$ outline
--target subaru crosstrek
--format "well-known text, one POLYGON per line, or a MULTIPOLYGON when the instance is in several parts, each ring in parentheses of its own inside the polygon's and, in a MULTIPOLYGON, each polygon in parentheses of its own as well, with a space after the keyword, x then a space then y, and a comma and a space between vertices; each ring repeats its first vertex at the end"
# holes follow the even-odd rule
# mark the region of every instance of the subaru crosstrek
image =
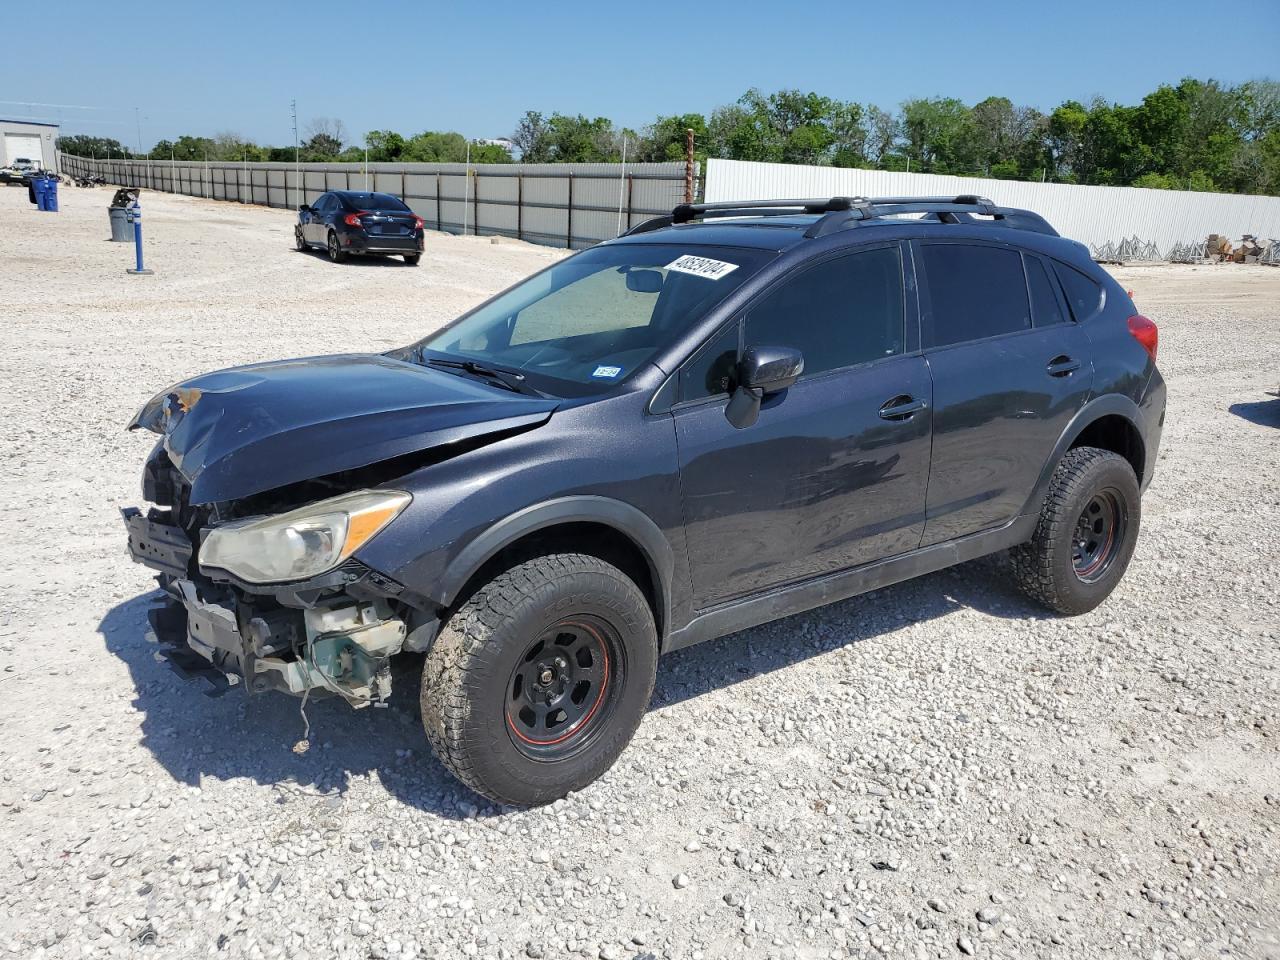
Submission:
POLYGON ((131 556, 158 571, 165 598, 150 619, 174 665, 250 693, 333 694, 358 707, 390 697, 390 658, 406 650, 425 655, 420 707, 427 735, 442 763, 471 789, 502 803, 535 804, 558 798, 603 774, 631 739, 651 696, 659 654, 1006 549, 1021 589, 1059 614, 1085 613, 1111 594, 1131 560, 1163 425, 1166 389, 1156 368, 1157 330, 1111 277, 1037 215, 968 196, 943 199, 838 199, 687 205, 532 275, 419 342, 384 354, 354 354, 254 364, 199 376, 165 390, 144 405, 131 425, 161 434, 143 472, 145 511, 125 510, 131 556))

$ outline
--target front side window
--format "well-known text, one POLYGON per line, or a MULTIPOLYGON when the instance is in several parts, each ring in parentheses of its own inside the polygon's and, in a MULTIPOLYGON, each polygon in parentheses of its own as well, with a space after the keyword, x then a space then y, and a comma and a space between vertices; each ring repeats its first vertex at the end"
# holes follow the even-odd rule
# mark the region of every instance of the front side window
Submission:
POLYGON ((579 395, 607 388, 631 375, 760 269, 775 253, 739 248, 699 248, 695 254, 687 247, 663 244, 602 244, 568 259, 522 283, 413 347, 421 357, 438 356, 468 359, 523 373, 538 387, 554 394, 579 395))
POLYGON ((709 340, 679 371, 679 401, 686 401, 726 394, 732 389, 739 349, 739 322, 734 322, 709 340))
POLYGON ((803 354, 805 377, 902 353, 904 349, 904 301, 900 249, 895 245, 831 259, 804 270, 784 282, 748 312, 745 339, 747 346, 770 345, 796 348, 803 354))
POLYGON ((1017 332, 1032 327, 1029 302, 1021 255, 1016 251, 997 247, 944 243, 922 244, 924 263, 931 303, 931 314, 926 319, 924 337, 925 347, 939 347, 1017 332))

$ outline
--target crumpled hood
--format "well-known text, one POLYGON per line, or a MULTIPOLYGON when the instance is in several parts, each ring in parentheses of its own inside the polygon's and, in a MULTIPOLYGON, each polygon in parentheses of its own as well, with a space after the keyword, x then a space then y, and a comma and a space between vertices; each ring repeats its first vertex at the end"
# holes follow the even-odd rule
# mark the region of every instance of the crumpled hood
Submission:
POLYGON ((350 354, 246 365, 203 375, 175 385, 152 398, 129 424, 129 429, 145 428, 161 435, 170 459, 191 485, 191 503, 234 500, 277 487, 496 432, 537 425, 548 420, 558 401, 512 393, 476 381, 375 354, 350 354))

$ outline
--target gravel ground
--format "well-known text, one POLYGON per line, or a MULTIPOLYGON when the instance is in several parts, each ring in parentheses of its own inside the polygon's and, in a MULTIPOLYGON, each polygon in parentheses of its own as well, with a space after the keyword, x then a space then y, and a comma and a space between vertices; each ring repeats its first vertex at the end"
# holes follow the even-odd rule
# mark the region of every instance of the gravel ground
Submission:
POLYGON ((145 634, 150 578, 127 559, 116 507, 134 504, 149 437, 123 433, 127 417, 158 388, 205 369, 269 358, 400 345, 559 254, 545 248, 431 234, 419 269, 388 261, 335 266, 292 250, 289 213, 179 198, 145 197, 150 278, 126 277, 132 249, 106 242, 108 191, 64 189, 61 215, 38 215, 18 189, 0 190, 0 297, 7 333, 0 361, 0 432, 6 457, 0 500, 0 956, 26 957, 921 957, 1280 957, 1280 603, 1280 399, 1280 270, 1234 266, 1119 270, 1160 329, 1170 415, 1137 553, 1124 584, 1099 611, 1073 620, 1049 618, 1010 589, 999 558, 977 562, 672 655, 661 662, 654 703, 629 751, 601 782, 544 810, 493 810, 455 784, 425 749, 412 661, 400 671, 391 708, 356 712, 332 700, 309 707, 315 746, 301 754, 298 701, 205 697, 155 663, 145 634))

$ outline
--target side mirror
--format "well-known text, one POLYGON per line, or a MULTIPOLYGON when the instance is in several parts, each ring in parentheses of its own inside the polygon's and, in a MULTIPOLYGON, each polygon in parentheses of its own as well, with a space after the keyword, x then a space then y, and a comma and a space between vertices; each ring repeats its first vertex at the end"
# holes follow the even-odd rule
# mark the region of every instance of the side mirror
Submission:
POLYGON ((748 348, 738 364, 737 379, 738 385, 726 408, 726 417, 732 425, 740 429, 753 425, 757 421, 762 401, 765 397, 785 390, 794 384, 803 372, 804 362, 800 351, 785 347, 762 346, 748 348))
POLYGON ((304 203, 298 206, 298 211, 304 213, 309 213, 313 211, 310 205, 304 203))

